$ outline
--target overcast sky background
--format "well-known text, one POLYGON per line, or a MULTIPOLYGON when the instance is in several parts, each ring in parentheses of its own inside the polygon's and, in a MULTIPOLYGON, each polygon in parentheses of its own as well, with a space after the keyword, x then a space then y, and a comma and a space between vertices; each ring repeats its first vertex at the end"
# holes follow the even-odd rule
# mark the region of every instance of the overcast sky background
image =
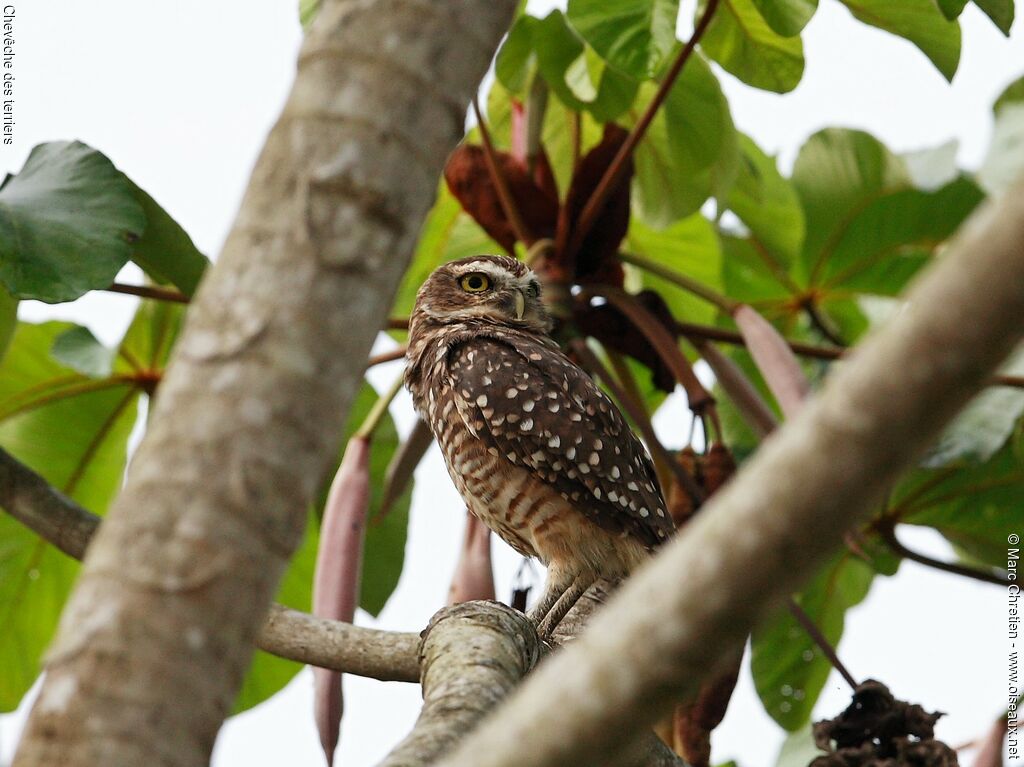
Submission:
MULTIPOLYGON (((0 147, 0 173, 18 171, 33 146, 44 141, 79 139, 102 151, 177 218, 204 252, 215 256, 230 226, 256 156, 291 84, 300 36, 295 0, 253 3, 246 0, 82 3, 71 0, 16 0, 16 144, 0 147)), ((789 167, 803 139, 823 126, 866 128, 899 152, 931 147, 957 139, 961 166, 978 168, 991 133, 991 104, 1006 84, 1024 73, 1024 34, 1008 42, 971 4, 963 14, 964 50, 959 72, 950 86, 912 45, 857 23, 836 0, 825 0, 804 35, 808 71, 796 92, 782 97, 753 90, 722 74, 736 124, 789 167)), ((894 578, 879 578, 865 603, 850 612, 840 654, 855 676, 881 678, 899 695, 948 713, 937 734, 954 746, 982 735, 1005 705, 1006 653, 1006 603, 1001 589, 924 569, 910 563, 894 578)), ((435 449, 418 471, 406 564, 400 586, 377 621, 360 613, 359 624, 419 631, 443 603, 460 540, 463 508, 435 449)), ((311 675, 307 669, 273 700, 227 722, 213 755, 216 767, 323 764, 312 720, 311 675)), ((419 687, 347 677, 340 764, 358 766, 376 763, 411 726, 419 709, 419 687)), ((762 710, 746 667, 726 719, 714 736, 714 761, 736 758, 742 767, 772 766, 783 735, 762 710)), ((24 320, 69 319, 88 325, 103 342, 116 344, 137 304, 134 298, 95 292, 71 304, 52 306, 23 301, 19 314, 24 320)), ((25 704, 16 714, 0 717, 0 764, 9 761, 28 708, 25 704)), ((848 703, 848 690, 834 673, 816 710, 818 718, 835 714, 848 703)), ((498 541, 495 550, 499 595, 507 599, 518 557, 498 541)), ((680 397, 674 397, 659 414, 656 426, 670 445, 686 412, 680 397)), ((947 558, 949 546, 925 530, 905 537, 913 546, 947 558)), ((401 429, 409 429, 413 416, 407 397, 392 408, 401 429)), ((393 380, 400 368, 393 364, 373 371, 378 389, 393 380)), ((684 0, 681 29, 688 30, 695 0, 684 0)), ((140 273, 128 266, 121 279, 137 282, 140 273)), ((536 14, 553 4, 530 2, 536 14)))

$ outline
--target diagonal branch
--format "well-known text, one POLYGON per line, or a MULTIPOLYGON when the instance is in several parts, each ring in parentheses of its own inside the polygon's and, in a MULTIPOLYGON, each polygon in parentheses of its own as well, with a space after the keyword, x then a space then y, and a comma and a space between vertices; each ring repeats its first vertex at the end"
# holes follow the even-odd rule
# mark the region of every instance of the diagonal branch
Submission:
MULTIPOLYGON (((280 605, 273 605, 256 642, 258 647, 280 657, 329 669, 387 681, 419 681, 418 645, 418 634, 375 630, 320 618, 280 605)), ((81 559, 102 519, 59 492, 44 479, 0 448, 0 506, 15 519, 72 558, 81 559)))
POLYGON ((904 469, 911 465, 1021 339, 1024 304, 1024 190, 1017 188, 974 216, 951 243, 944 258, 925 273, 908 294, 908 308, 862 344, 807 405, 771 437, 677 538, 617 592, 580 637, 537 669, 511 698, 440 763, 444 767, 503 767, 524 764, 541 767, 595 763, 621 751, 629 735, 650 726, 680 696, 716 670, 723 646, 737 645, 762 617, 815 570, 879 501, 904 469))

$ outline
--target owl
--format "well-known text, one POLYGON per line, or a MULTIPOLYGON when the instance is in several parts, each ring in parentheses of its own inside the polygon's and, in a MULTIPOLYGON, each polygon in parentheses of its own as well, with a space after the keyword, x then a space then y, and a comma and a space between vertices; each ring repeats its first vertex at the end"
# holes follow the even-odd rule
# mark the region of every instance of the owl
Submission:
POLYGON ((563 354, 548 334, 552 323, 541 299, 540 283, 524 264, 510 257, 475 256, 445 264, 433 272, 420 288, 410 323, 405 380, 418 412, 431 429, 441 449, 451 477, 470 511, 522 555, 538 558, 549 569, 545 593, 530 614, 543 637, 549 634, 582 594, 599 578, 618 579, 628 574, 674 531, 649 457, 615 405, 583 370, 563 354))

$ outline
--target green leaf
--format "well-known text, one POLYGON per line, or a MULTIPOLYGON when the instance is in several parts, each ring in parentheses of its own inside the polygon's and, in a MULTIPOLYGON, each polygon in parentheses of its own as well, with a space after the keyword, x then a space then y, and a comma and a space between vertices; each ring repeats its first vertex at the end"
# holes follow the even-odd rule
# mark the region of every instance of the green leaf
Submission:
POLYGON ((99 342, 88 328, 79 326, 70 329, 57 336, 50 351, 52 357, 65 366, 91 378, 105 378, 111 373, 116 352, 99 342))
POLYGON ((934 527, 971 560, 995 567, 1006 569, 1006 534, 1018 527, 1021 519, 1020 500, 1024 495, 1024 429, 1019 427, 1014 435, 987 461, 981 464, 964 461, 940 468, 918 469, 906 477, 893 492, 891 508, 903 523, 934 527))
POLYGON ((9 343, 14 332, 17 322, 17 310, 19 301, 10 294, 0 285, 0 361, 2 361, 9 343))
POLYGON ((520 16, 513 25, 498 51, 495 62, 495 77, 509 92, 519 95, 524 94, 537 67, 537 59, 533 46, 533 30, 539 20, 531 16, 520 16))
POLYGON ((301 25, 305 30, 311 24, 313 20, 319 12, 321 6, 322 0, 299 0, 299 16, 301 25))
MULTIPOLYGON (((784 37, 776 33, 761 15, 753 0, 722 0, 700 44, 709 57, 721 65, 724 69, 751 86, 779 93, 792 91, 801 80, 804 68, 803 45, 799 37, 784 37)), ((701 0, 697 13, 703 12, 707 0, 701 0)))
POLYGON ((1021 77, 1009 84, 998 97, 993 106, 993 111, 997 117, 1003 107, 1010 104, 1018 104, 1024 102, 1024 77, 1021 77))
POLYGON ((966 6, 968 0, 937 0, 938 5, 946 19, 953 20, 958 18, 966 6))
POLYGON ((910 187, 909 177, 903 162, 891 153, 875 138, 864 132, 844 129, 826 129, 811 136, 801 149, 794 165, 792 180, 804 208, 806 228, 802 262, 804 266, 796 276, 806 279, 823 265, 832 240, 844 224, 873 202, 888 193, 910 187))
MULTIPOLYGON (((648 226, 663 228, 699 210, 709 196, 726 194, 738 168, 738 143, 728 104, 710 67, 700 56, 694 56, 688 61, 634 153, 635 171, 633 190, 636 215, 648 226)), ((631 126, 650 102, 657 88, 654 83, 645 83, 626 123, 631 126)))
MULTIPOLYGON (((831 671, 831 665, 808 635, 784 607, 777 615, 756 629, 752 637, 751 669, 757 691, 768 714, 783 728, 793 732, 805 725, 831 671)), ((868 564, 844 552, 831 561, 814 579, 796 600, 834 648, 843 634, 845 612, 866 597, 875 573, 868 564)))
POLYGON ((120 358, 133 372, 149 372, 155 375, 161 375, 166 366, 171 352, 179 334, 186 310, 185 305, 160 301, 141 301, 118 350, 120 358))
POLYGON ((981 9, 1000 30, 1004 35, 1009 36, 1010 32, 1015 16, 1015 7, 1014 0, 973 0, 975 4, 981 9))
MULTIPOLYGON (((929 451, 921 463, 928 467, 938 467, 960 460, 985 462, 1006 443, 1013 431, 1018 420, 1024 413, 1024 390, 1012 387, 995 386, 987 388, 974 398, 970 402, 944 430, 937 443, 929 451)), ((1021 347, 1001 369, 1001 373, 1018 376, 1024 374, 1024 347, 1021 347)))
POLYGON ((858 20, 909 40, 923 52, 950 82, 958 67, 961 44, 961 31, 957 21, 947 19, 934 0, 901 0, 897 3, 890 0, 841 0, 858 20))
MULTIPOLYGON (((62 365, 49 354, 56 338, 76 327, 70 323, 52 322, 39 325, 19 323, 0 369, 0 445, 37 472, 58 489, 95 513, 103 514, 120 486, 126 460, 127 440, 136 419, 138 390, 132 382, 116 377, 100 380, 90 379, 62 365)), ((0 516, 0 626, 0 669, 0 711, 12 711, 40 672, 40 656, 52 637, 62 608, 79 565, 5 514, 0 516)))
POLYGON ((803 29, 813 16, 817 9, 818 0, 753 0, 754 4, 773 31, 783 36, 788 37, 798 35, 803 29))
POLYGON ((564 15, 556 9, 543 19, 537 20, 530 27, 539 70, 555 96, 565 105, 576 111, 589 111, 600 122, 610 122, 628 109, 636 94, 637 82, 627 75, 593 61, 588 62, 586 47, 569 26, 564 15))
POLYGON ((803 243, 805 227, 804 215, 800 200, 790 182, 779 173, 774 159, 766 155, 748 136, 740 134, 740 163, 736 180, 726 200, 726 204, 743 222, 758 241, 783 263, 788 265, 795 261, 803 243))
MULTIPOLYGON (((302 668, 304 664, 284 659, 257 649, 234 706, 232 714, 237 714, 264 701, 282 689, 302 668)), ((311 594, 318 541, 318 519, 311 512, 301 544, 293 556, 283 577, 276 596, 276 601, 289 607, 308 612, 311 608, 311 594)))
POLYGON ((650 78, 661 69, 676 42, 675 31, 679 8, 679 0, 621 0, 611 4, 603 0, 569 0, 567 12, 568 20, 584 40, 612 66, 635 78, 650 78))
MULTIPOLYGON (((709 222, 699 212, 663 230, 651 229, 635 218, 631 221, 625 244, 630 251, 691 278, 715 290, 722 289, 722 256, 717 235, 709 222)), ((630 267, 641 274, 640 287, 654 290, 666 301, 674 317, 682 321, 705 324, 713 322, 717 311, 714 306, 662 278, 635 267, 630 267)))
POLYGON ((150 277, 159 282, 173 285, 186 295, 192 297, 210 261, 196 247, 187 233, 152 197, 131 181, 126 179, 145 214, 146 222, 142 237, 135 243, 132 258, 150 277))
POLYGON ((36 146, 19 174, 7 178, 0 190, 0 281, 18 298, 32 298, 52 303, 73 300, 91 290, 108 286, 131 256, 133 243, 141 236, 146 224, 144 213, 126 179, 103 154, 79 142, 55 142, 36 146))

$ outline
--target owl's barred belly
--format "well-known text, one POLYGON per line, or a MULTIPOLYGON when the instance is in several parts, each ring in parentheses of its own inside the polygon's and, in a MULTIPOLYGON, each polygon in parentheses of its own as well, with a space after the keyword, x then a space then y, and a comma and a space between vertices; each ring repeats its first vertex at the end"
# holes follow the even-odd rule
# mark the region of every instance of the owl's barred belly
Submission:
POLYGON ((453 450, 444 450, 448 471, 469 510, 519 553, 539 558, 546 566, 555 563, 564 568, 608 577, 625 575, 649 556, 641 544, 628 535, 611 533, 589 520, 550 485, 524 467, 516 466, 489 453, 483 442, 464 429, 450 429, 443 437, 454 440, 453 450), (454 466, 447 456, 455 454, 458 463, 454 466))

